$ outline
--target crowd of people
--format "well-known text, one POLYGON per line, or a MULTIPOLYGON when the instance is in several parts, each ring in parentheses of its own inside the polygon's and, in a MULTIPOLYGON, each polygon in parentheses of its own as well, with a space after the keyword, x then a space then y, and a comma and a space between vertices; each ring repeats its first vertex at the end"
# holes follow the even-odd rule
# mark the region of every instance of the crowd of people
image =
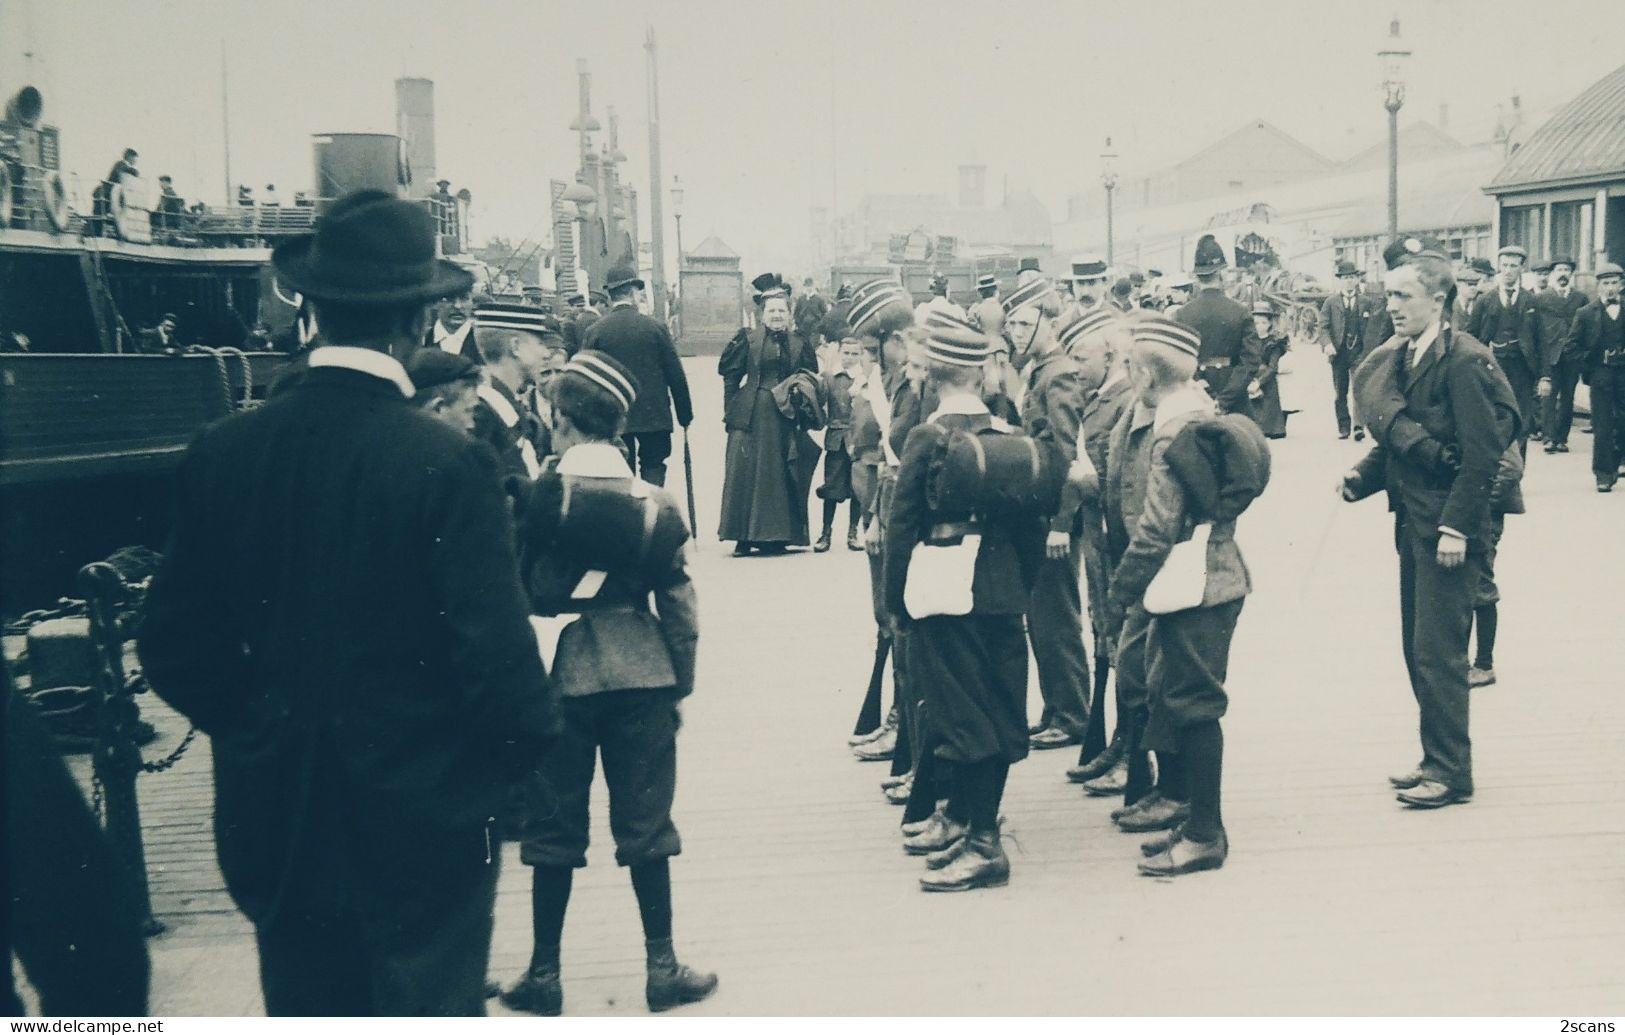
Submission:
MULTIPOLYGON (((298 336, 308 345, 261 406, 210 427, 180 465, 175 529, 149 593, 138 648, 151 687, 213 739, 219 860, 234 900, 254 924, 270 1014, 479 1014, 492 994, 517 1011, 563 1012, 562 933, 575 870, 586 864, 590 785, 602 760, 617 863, 628 868, 646 942, 648 1007, 660 1011, 712 995, 718 979, 679 961, 673 945, 672 818, 680 702, 695 689, 697 591, 688 566, 693 519, 664 487, 675 434, 696 415, 668 328, 638 310, 642 280, 620 267, 572 313, 468 298, 469 275, 434 256, 432 217, 380 191, 339 200, 314 230, 274 251, 278 278, 305 297, 298 336), (487 979, 500 840, 515 840, 532 875, 533 957, 505 990, 487 979)), ((1167 878, 1223 867, 1229 853, 1222 797, 1229 650, 1252 582, 1234 532, 1270 481, 1270 436, 1282 429, 1273 385, 1287 340, 1270 305, 1244 306, 1225 292, 1225 251, 1207 237, 1196 246, 1191 297, 1160 310, 1111 289, 1105 263, 1084 255, 1057 281, 1026 260, 1013 285, 983 282, 969 311, 937 291, 921 305, 895 280, 868 280, 810 305, 777 273, 753 280, 757 317, 720 355, 727 443, 718 533, 740 555, 829 550, 844 502, 848 548, 865 552, 876 633, 867 691, 849 741, 857 758, 891 762, 884 788, 925 892, 968 892, 1009 882, 1000 811, 1011 767, 1034 750, 1077 750, 1066 776, 1143 842, 1138 871, 1167 878), (1028 724, 1028 658, 1036 662, 1042 711, 1028 724), (822 525, 814 532, 808 509, 821 462, 822 525)), ((1338 424, 1373 444, 1336 487, 1349 502, 1383 492, 1395 514, 1407 670, 1418 705, 1421 755, 1415 770, 1389 778, 1400 804, 1426 810, 1472 800, 1468 703, 1471 631, 1493 642, 1493 558, 1505 514, 1519 512, 1527 414, 1503 361, 1515 352, 1530 364, 1535 399, 1561 394, 1567 361, 1605 394, 1624 361, 1617 266, 1599 270, 1599 300, 1576 305, 1567 351, 1524 350, 1521 284, 1472 301, 1437 242, 1407 237, 1390 247, 1381 313, 1358 288, 1328 300, 1322 334, 1337 392, 1352 394, 1338 424), (1371 320, 1390 325, 1373 348, 1371 320)), ((1597 449, 1613 449, 1618 426, 1597 412, 1597 449)), ((1554 402, 1545 441, 1565 442, 1554 402)))

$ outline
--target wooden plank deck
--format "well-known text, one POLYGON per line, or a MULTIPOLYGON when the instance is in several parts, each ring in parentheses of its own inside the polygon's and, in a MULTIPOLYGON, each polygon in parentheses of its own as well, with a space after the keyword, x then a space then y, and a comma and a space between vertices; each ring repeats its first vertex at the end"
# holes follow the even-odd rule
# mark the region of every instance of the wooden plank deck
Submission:
MULTIPOLYGON (((872 637, 863 559, 848 552, 734 560, 712 538, 722 456, 719 420, 694 428, 702 537, 695 568, 703 605, 700 688, 685 706, 677 816, 686 850, 673 864, 679 953, 723 977, 717 996, 687 1012, 707 1014, 1524 1014, 1590 1016, 1625 1014, 1625 771, 1618 759, 1625 728, 1613 603, 1625 549, 1618 535, 1625 499, 1591 491, 1588 436, 1576 433, 1574 454, 1532 457, 1526 488, 1531 514, 1510 519, 1499 571, 1503 594, 1497 685, 1475 692, 1476 802, 1430 814, 1397 808, 1384 777, 1416 761, 1415 715, 1399 653, 1396 559, 1380 502, 1335 510, 1331 486, 1363 447, 1333 438, 1323 361, 1304 351, 1292 387, 1307 410, 1275 453, 1275 485, 1241 530, 1256 584, 1235 640, 1224 810, 1233 852, 1224 870, 1163 883, 1136 875, 1137 841, 1108 824, 1109 801, 1085 799, 1061 777, 1071 752, 1036 754, 1013 772, 1005 805, 1014 875, 1005 890, 927 897, 915 885, 921 867, 898 850, 897 819, 876 788, 885 766, 854 763, 844 746, 867 675, 872 637)), ((172 773, 141 778, 155 906, 172 930, 152 942, 156 1014, 253 1014, 260 1009, 251 933, 222 890, 209 839, 208 745, 201 743, 172 773)), ((628 878, 614 866, 600 786, 591 866, 579 876, 564 939, 566 1007, 571 1015, 642 1013, 642 944, 628 878)), ((529 955, 529 875, 510 848, 500 886, 492 974, 507 983, 529 955)), ((700 414, 718 413, 715 375, 706 362, 690 361, 700 414)), ((165 735, 154 755, 185 728, 148 704, 165 735)))

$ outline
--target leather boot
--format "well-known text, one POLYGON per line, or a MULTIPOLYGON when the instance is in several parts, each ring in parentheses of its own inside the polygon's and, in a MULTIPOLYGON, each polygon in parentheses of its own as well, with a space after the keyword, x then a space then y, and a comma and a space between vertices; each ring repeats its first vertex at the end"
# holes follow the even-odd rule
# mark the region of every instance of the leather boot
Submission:
POLYGON ((647 960, 646 1001, 651 1012, 663 1012, 677 1006, 698 1002, 710 996, 716 989, 719 983, 717 975, 700 972, 677 962, 669 939, 647 941, 647 960))
POLYGON ((1176 838, 1165 851, 1141 862, 1138 867, 1142 875, 1158 877, 1172 877, 1222 867, 1228 855, 1228 841, 1222 830, 1218 839, 1208 843, 1196 842, 1182 836, 1176 838))
POLYGON ((966 837, 965 847, 959 856, 941 869, 929 873, 920 880, 922 890, 930 892, 955 892, 1003 886, 1008 883, 1009 861, 1002 849, 997 832, 977 832, 966 837))
MULTIPOLYGON (((1069 782, 1084 784, 1105 776, 1117 768, 1123 756, 1124 748, 1123 739, 1120 732, 1112 740, 1105 750, 1081 765, 1070 768, 1066 771, 1066 777, 1069 782)), ((1114 793, 1120 793, 1120 789, 1114 793)))
POLYGON ((500 995, 500 1002, 509 1009, 545 1016, 559 1016, 562 1011, 562 989, 559 969, 554 965, 529 969, 513 986, 500 995))
POLYGON ((934 852, 926 856, 925 860, 927 868, 934 871, 942 869, 960 857, 966 849, 966 838, 962 836, 940 851, 934 852))
POLYGON ((1083 789, 1087 795, 1094 797, 1108 797, 1122 795, 1127 785, 1128 767, 1126 760, 1120 757, 1106 772, 1083 783, 1083 789))
POLYGON ((927 855, 944 850, 954 841, 965 836, 966 828, 939 811, 933 814, 932 820, 926 829, 904 841, 903 848, 907 854, 915 856, 927 855))
POLYGON ((817 540, 814 546, 814 552, 819 553, 823 553, 831 550, 831 534, 830 529, 826 528, 817 540))

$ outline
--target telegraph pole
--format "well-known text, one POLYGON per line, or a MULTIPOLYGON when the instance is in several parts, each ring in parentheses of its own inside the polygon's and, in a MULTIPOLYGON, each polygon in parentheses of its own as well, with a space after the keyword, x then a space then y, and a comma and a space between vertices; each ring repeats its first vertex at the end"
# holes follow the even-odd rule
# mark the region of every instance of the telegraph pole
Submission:
POLYGON ((655 33, 652 26, 647 29, 645 47, 647 55, 648 105, 650 179, 648 194, 650 199, 653 309, 657 319, 666 322, 668 317, 664 243, 663 200, 664 184, 661 171, 658 102, 658 72, 655 33))

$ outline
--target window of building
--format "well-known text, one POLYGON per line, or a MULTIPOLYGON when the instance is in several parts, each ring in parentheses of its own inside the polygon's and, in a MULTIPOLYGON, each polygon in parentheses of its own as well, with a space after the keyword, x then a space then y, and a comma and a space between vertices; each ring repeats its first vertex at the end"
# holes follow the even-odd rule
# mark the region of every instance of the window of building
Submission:
POLYGON ((1582 270, 1589 267, 1587 261, 1592 230, 1593 203, 1588 201, 1553 203, 1551 217, 1552 257, 1568 257, 1580 261, 1582 270))
POLYGON ((1543 205, 1503 207, 1501 211, 1500 236, 1500 246, 1516 245, 1524 248, 1533 256, 1541 253, 1543 205))

